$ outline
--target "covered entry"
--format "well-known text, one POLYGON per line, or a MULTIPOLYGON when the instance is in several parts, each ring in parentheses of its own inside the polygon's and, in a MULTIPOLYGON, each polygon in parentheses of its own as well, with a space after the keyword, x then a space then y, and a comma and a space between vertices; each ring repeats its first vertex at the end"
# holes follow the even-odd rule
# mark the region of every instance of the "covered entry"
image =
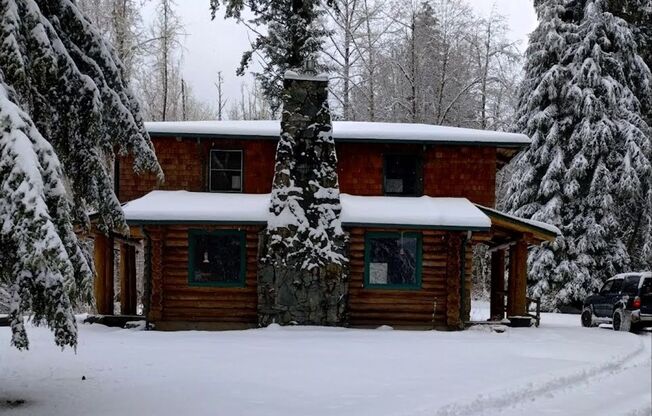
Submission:
POLYGON ((519 317, 528 315, 527 278, 528 247, 552 241, 561 234, 557 228, 548 224, 536 221, 524 219, 506 214, 491 208, 477 205, 479 209, 483 211, 491 220, 491 230, 482 242, 488 246, 491 257, 490 311, 490 320, 499 321, 507 317, 519 317))

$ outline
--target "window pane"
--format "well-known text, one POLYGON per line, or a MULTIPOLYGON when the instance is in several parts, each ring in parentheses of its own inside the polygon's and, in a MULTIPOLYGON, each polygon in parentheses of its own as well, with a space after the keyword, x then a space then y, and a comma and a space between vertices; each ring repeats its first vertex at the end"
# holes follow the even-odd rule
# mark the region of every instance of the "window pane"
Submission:
POLYGON ((626 276, 623 286, 623 293, 630 295, 637 295, 638 291, 638 287, 640 280, 640 276, 628 276, 627 278, 626 276))
POLYGON ((241 259, 242 241, 240 234, 207 234, 191 236, 194 240, 194 251, 192 260, 193 264, 193 273, 190 277, 191 283, 236 283, 241 282, 241 273, 243 265, 241 259))
POLYGON ((418 282, 417 272, 418 240, 415 236, 403 237, 373 237, 368 239, 368 282, 372 285, 416 285, 418 282))
POLYGON ((603 286, 600 291, 600 293, 609 292, 613 284, 613 281, 607 281, 603 286))
POLYGON ((241 191, 242 187, 242 183, 241 172, 237 171, 211 171, 211 191, 241 191))
POLYGON ((623 283, 623 279, 616 279, 615 281, 614 279, 613 285, 610 290, 610 293, 619 293, 622 287, 623 283))
POLYGON ((211 169, 222 169, 241 170, 241 165, 242 155, 241 151, 229 151, 211 150, 211 169))
POLYGON ((418 187, 419 179, 418 166, 419 162, 417 157, 413 155, 385 155, 385 194, 418 195, 418 187))

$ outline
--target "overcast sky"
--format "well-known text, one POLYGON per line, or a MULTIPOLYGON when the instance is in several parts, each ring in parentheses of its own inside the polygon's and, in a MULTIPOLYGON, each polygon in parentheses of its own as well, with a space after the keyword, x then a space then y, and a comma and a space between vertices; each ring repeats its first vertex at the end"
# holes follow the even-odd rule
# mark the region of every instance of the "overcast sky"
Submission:
MULTIPOLYGON (((185 79, 192 87, 196 95, 204 101, 217 102, 215 83, 218 71, 223 71, 225 93, 230 102, 238 98, 241 83, 251 79, 236 76, 235 71, 238 66, 242 53, 249 48, 249 36, 246 29, 231 19, 225 20, 219 15, 211 22, 208 6, 208 0, 179 0, 177 11, 185 26, 187 34, 184 40, 184 53, 183 71, 185 79)), ((511 30, 511 37, 521 42, 520 49, 524 50, 527 45, 527 35, 534 30, 537 22, 532 0, 467 0, 481 17, 489 14, 494 3, 499 13, 507 17, 511 30)), ((142 13, 146 21, 152 15, 150 6, 142 13)))

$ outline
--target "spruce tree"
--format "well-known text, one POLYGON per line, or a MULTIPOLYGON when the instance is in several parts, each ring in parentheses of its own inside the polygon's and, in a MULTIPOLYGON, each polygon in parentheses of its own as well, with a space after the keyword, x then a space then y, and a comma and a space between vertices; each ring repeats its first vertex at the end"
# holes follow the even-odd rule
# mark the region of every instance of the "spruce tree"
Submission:
POLYGON ((534 143, 516 160, 513 178, 507 192, 507 209, 517 215, 556 224, 564 236, 531 251, 529 265, 534 295, 541 296, 548 309, 579 301, 601 285, 605 279, 628 268, 631 263, 624 232, 632 212, 644 217, 643 222, 649 224, 650 155, 649 128, 641 116, 641 101, 638 97, 649 96, 652 77, 638 54, 632 33, 626 22, 606 12, 604 0, 567 1, 563 0, 543 0, 536 3, 540 24, 531 37, 527 53, 526 74, 521 90, 515 129, 530 136, 534 143))
MULTIPOLYGON (((289 70, 303 70, 307 58, 316 57, 318 52, 322 50, 323 39, 328 33, 319 22, 319 18, 324 14, 323 6, 332 6, 333 0, 210 0, 213 19, 221 3, 225 5, 225 17, 242 20, 242 10, 246 7, 255 17, 248 22, 249 26, 266 28, 266 34, 258 33, 251 50, 244 53, 237 73, 242 76, 249 66, 254 55, 259 53, 264 59, 262 72, 254 73, 274 113, 280 109, 282 103, 283 79, 285 72, 289 70)), ((314 67, 317 72, 324 70, 324 66, 316 62, 314 67)))
POLYGON ((35 324, 44 323, 54 330, 57 345, 76 346, 76 327, 71 305, 80 300, 91 301, 92 262, 83 242, 73 230, 83 232, 89 228, 88 212, 97 212, 98 227, 104 232, 128 230, 120 205, 113 191, 112 165, 117 154, 133 156, 135 172, 152 171, 163 178, 140 114, 139 105, 123 77, 124 71, 112 48, 70 0, 0 0, 0 96, 1 153, 0 179, 0 279, 9 290, 13 336, 12 343, 21 349, 28 346, 22 315, 32 312, 35 324))

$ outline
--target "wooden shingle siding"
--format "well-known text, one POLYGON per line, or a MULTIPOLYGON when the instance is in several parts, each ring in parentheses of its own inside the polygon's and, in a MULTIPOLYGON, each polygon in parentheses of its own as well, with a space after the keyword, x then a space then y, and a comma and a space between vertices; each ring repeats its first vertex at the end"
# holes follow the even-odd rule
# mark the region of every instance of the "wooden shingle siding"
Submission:
MULTIPOLYGON (((355 326, 371 326, 390 325, 398 327, 431 328, 447 327, 448 296, 449 292, 447 274, 449 259, 449 250, 448 243, 451 233, 429 230, 408 230, 422 233, 423 260, 422 265, 422 284, 420 290, 380 289, 364 288, 364 250, 365 232, 371 230, 360 228, 346 229, 350 234, 350 278, 348 308, 350 325, 355 326)), ((459 280, 459 267, 453 277, 459 280)), ((372 231, 401 231, 391 229, 377 230, 372 231)))
POLYGON ((152 138, 158 160, 165 175, 165 182, 157 186, 155 178, 150 174, 137 175, 133 172, 130 158, 121 158, 120 166, 119 198, 121 202, 129 201, 140 197, 155 189, 162 190, 183 190, 195 192, 203 192, 208 191, 208 174, 210 149, 236 150, 243 150, 244 160, 243 175, 243 192, 257 194, 270 192, 275 158, 276 142, 268 140, 209 140, 203 139, 199 141, 186 139, 180 140, 169 138, 152 138))
MULTIPOLYGON (((257 324, 257 261, 259 234, 263 226, 215 226, 172 225, 161 227, 160 235, 161 241, 159 251, 154 244, 152 265, 161 264, 158 268, 153 266, 153 280, 152 302, 160 305, 160 311, 152 308, 152 312, 160 313, 160 316, 152 315, 164 328, 166 322, 205 322, 251 326, 257 324), (189 229, 200 229, 210 231, 221 229, 237 229, 246 231, 246 270, 245 287, 190 286, 188 278, 188 233, 189 229), (160 272, 160 278, 154 274, 160 272)), ((152 227, 152 236, 156 227, 152 227)))
MULTIPOLYGON (((373 196, 383 195, 383 154, 421 154, 423 165, 423 190, 425 195, 436 197, 465 197, 476 203, 490 207, 495 205, 496 148, 491 147, 446 146, 399 144, 339 143, 337 147, 339 180, 341 192, 354 195, 373 196)), ((159 186, 151 175, 137 175, 133 172, 130 159, 122 159, 120 165, 119 200, 125 202, 140 197, 154 189, 167 190, 183 190, 199 192, 208 190, 208 158, 210 149, 244 150, 243 193, 270 193, 273 175, 276 141, 251 139, 241 140, 196 140, 153 137, 153 141, 158 159, 165 174, 165 182, 159 186)))

